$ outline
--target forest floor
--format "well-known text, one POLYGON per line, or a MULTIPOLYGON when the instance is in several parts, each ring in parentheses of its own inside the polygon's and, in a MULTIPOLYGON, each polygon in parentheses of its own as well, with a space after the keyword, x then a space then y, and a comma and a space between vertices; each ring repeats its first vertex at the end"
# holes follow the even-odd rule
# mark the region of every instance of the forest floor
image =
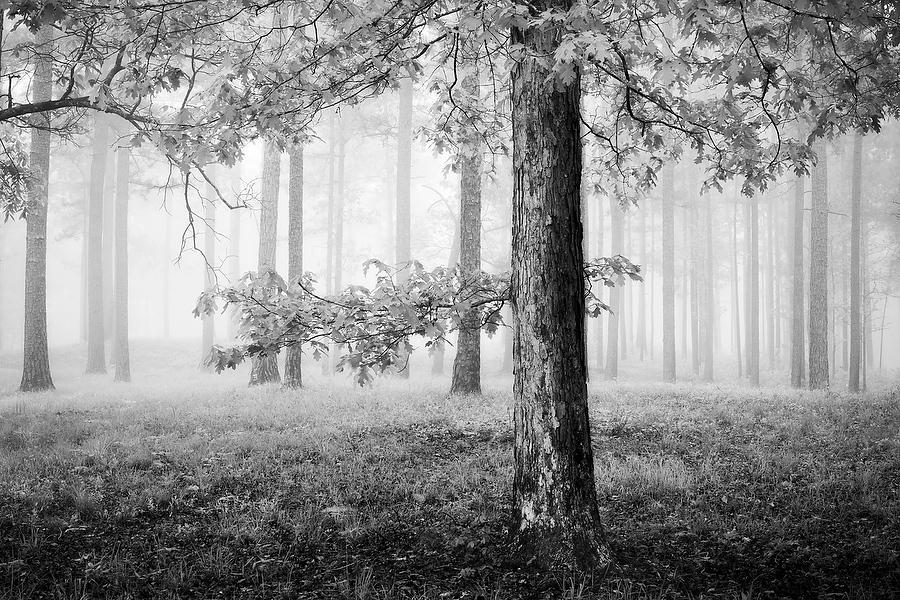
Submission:
MULTIPOLYGON (((137 348, 135 361, 143 374, 132 384, 111 384, 111 377, 80 377, 80 349, 55 357, 58 392, 26 396, 9 392, 0 398, 0 598, 346 598, 350 599, 681 598, 770 598, 781 597, 884 598, 900 596, 900 400, 887 391, 864 396, 680 384, 590 384, 597 480, 602 514, 617 563, 603 580, 575 581, 511 561, 505 546, 511 474, 510 380, 492 382, 483 398, 447 398, 445 380, 382 380, 368 390, 353 389, 343 378, 327 385, 312 366, 309 388, 289 393, 274 387, 246 389, 245 373, 199 374, 176 352, 157 344, 137 348)), ((17 378, 15 366, 3 363, 0 386, 12 390, 17 378)))

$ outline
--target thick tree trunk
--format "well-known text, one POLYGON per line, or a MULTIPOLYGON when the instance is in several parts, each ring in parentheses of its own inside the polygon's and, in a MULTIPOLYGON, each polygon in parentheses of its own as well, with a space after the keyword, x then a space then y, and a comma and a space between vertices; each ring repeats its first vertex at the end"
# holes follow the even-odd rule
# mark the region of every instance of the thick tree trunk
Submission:
MULTIPOLYGON (((411 260, 411 203, 412 127, 413 81, 407 77, 400 80, 398 115, 396 188, 396 216, 395 255, 396 263, 405 269, 400 276, 402 280, 408 277, 410 271, 406 267, 411 260)), ((401 350, 400 362, 402 366, 400 376, 407 379, 410 373, 409 356, 401 350)))
POLYGON ((116 366, 114 380, 118 382, 131 382, 129 341, 128 312, 129 287, 128 282, 128 223, 129 201, 130 167, 131 152, 129 147, 122 147, 117 150, 116 194, 115 207, 115 257, 114 264, 115 310, 114 321, 116 366))
MULTIPOLYGON (((214 270, 216 263, 216 202, 215 191, 211 184, 207 188, 207 193, 203 203, 204 212, 203 245, 203 283, 205 291, 210 291, 216 286, 216 279, 214 270)), ((202 316, 202 334, 200 368, 206 370, 210 368, 206 363, 207 358, 215 341, 215 318, 213 314, 207 314, 202 316)), ((217 173, 218 169, 212 168, 211 173, 217 173)))
MULTIPOLYGON (((303 214, 304 150, 302 145, 297 145, 292 148, 289 154, 288 247, 288 271, 289 285, 295 285, 303 276, 303 214)), ((284 382, 284 386, 290 388, 297 388, 302 387, 302 349, 300 345, 294 345, 287 348, 286 352, 284 382)))
POLYGON ((801 176, 794 180, 794 200, 792 224, 793 234, 792 263, 791 334, 791 387, 796 388, 803 388, 805 376, 805 367, 804 286, 804 215, 805 193, 805 178, 801 176))
MULTIPOLYGON (((464 281, 470 281, 479 276, 481 269, 481 185, 482 169, 481 136, 474 128, 464 134, 466 139, 462 141, 459 159, 460 177, 460 275, 464 281)), ((450 394, 481 394, 481 316, 479 310, 471 310, 462 315, 458 330, 457 349, 454 361, 450 394)), ((463 91, 472 98, 479 94, 477 71, 467 74, 462 83, 463 91)))
POLYGON ((710 194, 706 193, 706 245, 705 250, 706 272, 706 291, 705 295, 706 313, 706 319, 704 361, 704 379, 709 382, 714 381, 715 327, 716 314, 715 299, 715 257, 713 253, 712 227, 713 219, 713 207, 710 194))
POLYGON ((853 136, 851 204, 850 259, 850 328, 849 351, 849 370, 848 389, 852 392, 860 392, 860 374, 862 339, 861 333, 862 325, 861 300, 862 294, 860 276, 861 272, 860 249, 861 227, 861 183, 862 161, 862 136, 857 133, 853 136))
POLYGON ((809 389, 826 389, 829 384, 828 345, 827 251, 828 243, 827 153, 824 142, 815 142, 815 148, 818 159, 812 171, 812 194, 810 228, 810 286, 809 309, 809 389))
MULTIPOLYGON (((47 223, 48 192, 50 168, 50 113, 39 113, 33 117, 35 127, 31 129, 31 141, 29 167, 32 175, 28 191, 28 211, 26 227, 24 310, 24 350, 23 373, 19 390, 26 392, 50 390, 54 388, 50 371, 47 332, 46 289, 47 223)), ((35 36, 35 73, 32 85, 32 99, 34 103, 51 99, 52 86, 51 28, 45 27, 38 30, 35 36)))
MULTIPOLYGON (((259 245, 257 270, 259 274, 276 268, 277 218, 281 152, 273 142, 264 142, 263 171, 261 185, 261 206, 259 228, 259 245)), ((253 357, 251 369, 250 386, 279 382, 280 378, 276 354, 253 357)))
MULTIPOLYGON (((587 401, 586 362, 583 331, 584 295, 572 292, 583 288, 580 204, 581 145, 579 137, 579 76, 568 82, 559 81, 544 57, 552 56, 560 40, 559 27, 545 25, 546 29, 513 29, 512 42, 523 46, 524 53, 512 72, 513 157, 512 304, 516 324, 514 346, 514 419, 515 425, 514 530, 519 547, 534 555, 539 563, 550 569, 590 571, 607 567, 611 559, 598 512, 587 401)), ((552 8, 567 10, 571 4, 566 0, 523 4, 533 14, 552 8)))
MULTIPOLYGON (((606 359, 605 375, 607 379, 616 380, 618 376, 619 346, 620 327, 621 321, 622 292, 619 286, 609 288, 609 308, 606 359)), ((623 211, 614 195, 609 195, 611 238, 610 255, 614 256, 623 252, 623 211)))
POLYGON ((733 211, 732 222, 732 298, 734 347, 736 353, 738 377, 743 379, 742 343, 741 338, 740 303, 738 257, 737 229, 738 213, 738 205, 739 195, 736 195, 733 211))
POLYGON ((746 334, 747 344, 746 352, 747 372, 751 385, 758 386, 760 382, 759 361, 760 348, 759 323, 759 274, 758 211, 759 201, 758 196, 754 194, 747 201, 747 255, 748 274, 746 286, 747 291, 746 320, 747 330, 746 334))
POLYGON ((675 268, 674 264, 675 254, 674 215, 674 166, 671 162, 663 166, 661 175, 662 195, 662 310, 663 343, 663 379, 667 382, 674 382, 676 378, 675 333, 675 268))
POLYGON ((92 149, 90 184, 88 247, 88 340, 86 373, 106 373, 104 310, 103 227, 105 177, 108 149, 108 126, 105 115, 98 112, 95 116, 95 128, 92 149))

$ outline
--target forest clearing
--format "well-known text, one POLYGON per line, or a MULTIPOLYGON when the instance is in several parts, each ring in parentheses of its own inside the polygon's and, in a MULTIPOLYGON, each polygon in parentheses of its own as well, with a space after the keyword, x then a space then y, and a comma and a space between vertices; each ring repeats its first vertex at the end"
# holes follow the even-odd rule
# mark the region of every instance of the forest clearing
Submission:
MULTIPOLYGON (((275 387, 246 388, 244 374, 215 377, 179 367, 177 348, 137 342, 134 353, 156 369, 127 387, 68 379, 56 393, 22 400, 0 399, 0 598, 244 597, 249 598, 488 598, 747 598, 806 597, 890 598, 900 583, 900 462, 900 404, 894 394, 875 390, 861 397, 844 393, 746 389, 732 385, 600 384, 589 387, 598 495, 617 563, 605 578, 581 579, 549 574, 530 564, 513 562, 506 551, 512 439, 508 385, 495 381, 482 397, 446 395, 446 381, 385 381, 364 389, 311 380, 306 389, 286 393, 275 387)), ((77 369, 77 352, 57 358, 61 371, 77 369)))

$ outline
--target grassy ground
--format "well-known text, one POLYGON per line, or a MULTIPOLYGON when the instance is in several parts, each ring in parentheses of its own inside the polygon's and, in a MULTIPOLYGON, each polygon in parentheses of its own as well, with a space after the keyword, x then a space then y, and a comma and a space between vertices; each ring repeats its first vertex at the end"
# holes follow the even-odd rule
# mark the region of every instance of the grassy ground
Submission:
MULTIPOLYGON (((171 349, 147 345, 136 351, 142 375, 130 386, 77 376, 81 354, 57 357, 57 393, 27 397, 10 393, 0 399, 0 598, 488 598, 765 598, 774 597, 887 598, 900 596, 900 401, 887 392, 864 397, 696 386, 591 384, 598 491, 617 565, 603 581, 572 581, 509 561, 504 543, 511 474, 510 397, 502 380, 483 398, 446 398, 446 382, 384 382, 362 391, 313 378, 308 389, 290 394, 275 388, 247 390, 243 372, 220 377, 171 366, 191 362, 171 349)), ((15 370, 0 374, 0 386, 14 387, 15 370)))

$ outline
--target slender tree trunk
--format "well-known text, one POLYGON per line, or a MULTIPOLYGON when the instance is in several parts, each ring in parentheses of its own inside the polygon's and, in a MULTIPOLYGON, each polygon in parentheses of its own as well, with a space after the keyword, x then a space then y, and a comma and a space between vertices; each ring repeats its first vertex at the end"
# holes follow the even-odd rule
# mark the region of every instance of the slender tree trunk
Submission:
POLYGON ((162 318, 162 337, 169 340, 171 331, 170 324, 170 314, 171 262, 169 256, 169 245, 171 241, 171 215, 165 212, 164 216, 165 220, 162 246, 162 264, 163 268, 161 290, 161 301, 163 313, 162 318))
MULTIPOLYGON (((596 337, 596 354, 595 363, 597 372, 602 373, 604 369, 604 320, 602 316, 595 319, 596 323, 595 335, 596 337)), ((602 196, 598 195, 596 204, 597 222, 596 234, 597 242, 597 257, 604 257, 604 209, 602 196)), ((596 293, 597 297, 601 300, 604 298, 605 286, 600 286, 596 293)))
POLYGON ((128 223, 131 150, 127 147, 120 147, 117 152, 116 194, 115 209, 115 251, 114 272, 115 298, 115 318, 114 322, 116 367, 114 380, 118 382, 131 382, 129 341, 128 312, 129 286, 128 281, 128 223))
POLYGON ((663 166, 661 181, 662 187, 662 292, 663 360, 663 377, 666 382, 674 382, 676 378, 675 333, 675 276, 674 259, 675 255, 674 224, 674 167, 670 162, 663 166))
POLYGON ((767 339, 768 367, 770 371, 774 371, 776 367, 776 346, 775 327, 777 318, 775 311, 775 289, 777 285, 777 279, 775 271, 775 264, 774 249, 775 245, 774 232, 774 217, 775 199, 770 193, 766 207, 767 231, 766 265, 767 273, 767 291, 766 300, 767 306, 766 310, 767 314, 767 339))
POLYGON ((655 310, 656 302, 657 272, 656 261, 657 257, 656 250, 656 236, 655 232, 656 220, 656 212, 652 207, 650 210, 650 248, 647 268, 645 276, 649 279, 649 323, 650 321, 648 347, 650 360, 653 361, 655 352, 656 328, 655 310))
POLYGON ((90 197, 89 203, 88 262, 88 350, 86 373, 106 373, 104 321, 104 278, 103 239, 104 189, 108 147, 108 126, 105 115, 98 112, 95 116, 94 138, 92 147, 90 197))
POLYGON ((791 333, 791 385, 795 388, 803 388, 805 376, 805 367, 804 286, 804 215, 805 193, 805 178, 801 176, 795 179, 794 183, 793 230, 793 245, 792 256, 793 260, 791 333))
POLYGON ((685 204, 681 217, 683 244, 684 249, 681 253, 682 259, 681 305, 681 320, 682 324, 681 331, 681 347, 682 357, 686 362, 688 359, 688 341, 690 337, 690 333, 688 316, 689 312, 688 307, 690 300, 689 282, 690 262, 690 257, 691 237, 689 231, 689 208, 685 204))
POLYGON ((343 261, 344 255, 343 251, 344 231, 346 172, 345 174, 346 155, 345 123, 341 118, 338 128, 338 154, 337 159, 336 182, 337 193, 334 214, 334 240, 333 261, 334 285, 333 294, 341 294, 343 286, 343 261))
MULTIPOLYGON (((629 349, 629 335, 631 332, 631 315, 632 305, 631 286, 623 286, 618 298, 619 306, 618 311, 619 313, 618 322, 620 350, 619 360, 627 360, 629 349)), ((631 256, 631 243, 630 226, 631 220, 627 213, 623 213, 621 226, 624 230, 622 235, 628 235, 621 245, 621 249, 618 253, 629 256, 631 256)))
POLYGON ((694 187, 693 184, 690 188, 689 220, 690 238, 690 310, 691 332, 691 354, 692 372, 695 377, 700 375, 701 354, 700 337, 700 291, 699 272, 700 252, 699 247, 700 239, 698 224, 697 198, 694 197, 694 187))
POLYGON ((732 275, 733 325, 734 347, 736 352, 737 364, 738 378, 743 378, 742 344, 741 337, 740 301, 737 234, 738 224, 738 208, 739 192, 736 196, 733 209, 732 226, 732 275))
MULTIPOLYGON (((464 281, 471 281, 481 274, 481 210, 482 206, 481 189, 482 166, 481 135, 473 128, 465 133, 459 158, 460 170, 460 275, 464 281)), ((450 394, 481 394, 481 315, 479 310, 469 310, 463 315, 458 329, 457 350, 454 361, 450 394)), ((462 83, 463 92, 476 99, 479 93, 478 72, 474 71, 465 76, 462 83)))
MULTIPOLYGON (((257 273, 261 275, 265 272, 276 268, 277 220, 281 152, 273 142, 266 141, 264 146, 263 169, 261 188, 261 205, 259 231, 259 244, 257 273)), ((251 369, 250 386, 278 382, 280 378, 276 354, 253 357, 251 369)))
MULTIPOLYGON (((397 264, 405 268, 399 277, 405 280, 409 275, 408 264, 411 260, 411 204, 412 124, 413 82, 409 77, 400 79, 397 148, 396 209, 396 221, 395 248, 397 264)), ((403 366, 400 372, 401 377, 408 378, 410 373, 409 356, 402 349, 400 359, 403 366)))
MULTIPOLYGON (((605 375, 608 379, 616 380, 618 376, 619 340, 621 317, 621 289, 618 285, 609 289, 609 304, 610 310, 608 320, 608 326, 605 375)), ((623 211, 614 195, 610 195, 609 200, 611 235, 610 255, 614 256, 623 252, 623 211)))
POLYGON ((809 389, 826 389, 829 384, 828 345, 827 251, 828 243, 827 154, 824 142, 819 141, 814 144, 818 160, 812 171, 812 195, 810 227, 810 287, 809 310, 809 389))
MULTIPOLYGON (((325 284, 326 294, 335 294, 334 283, 334 242, 336 198, 335 175, 338 141, 336 112, 332 111, 329 116, 328 169, 328 182, 327 186, 328 204, 326 242, 326 263, 325 274, 326 280, 325 284)), ((326 371, 330 373, 330 361, 326 359, 323 363, 326 371)))
MULTIPOLYGON (((304 166, 303 145, 295 145, 289 153, 289 193, 288 216, 289 222, 288 229, 288 276, 290 285, 296 285, 303 275, 303 200, 304 166)), ((284 382, 284 386, 290 388, 297 388, 302 387, 302 349, 300 345, 294 345, 287 348, 286 352, 284 382)))
MULTIPOLYGON (((229 278, 232 284, 236 284, 242 275, 240 258, 241 254, 241 221, 242 209, 230 209, 229 214, 229 234, 228 243, 229 265, 229 278)), ((229 319, 229 340, 237 337, 240 318, 240 311, 236 307, 229 319)), ((235 191, 235 195, 239 194, 240 182, 239 168, 236 164, 230 171, 232 189, 235 191)))
MULTIPOLYGON (((203 203, 204 213, 204 221, 203 236, 204 240, 203 253, 203 283, 205 291, 210 291, 216 286, 216 279, 214 270, 216 263, 216 204, 215 191, 210 184, 207 188, 207 193, 203 203)), ((207 314, 202 316, 202 336, 200 368, 206 370, 210 369, 206 362, 212 347, 215 343, 215 319, 213 314, 207 314)), ((219 169, 213 168, 212 172, 217 173, 219 169)))
MULTIPOLYGON (((459 219, 456 218, 454 224, 454 231, 447 266, 448 269, 455 269, 459 263, 460 245, 460 226, 459 219)), ((432 362, 432 375, 439 376, 444 375, 445 344, 441 344, 433 349, 432 362)), ((504 372, 511 371, 511 363, 510 361, 508 370, 504 368, 504 372)), ((507 336, 507 330, 504 330, 504 344, 507 336)), ((511 361, 511 337, 510 340, 510 350, 509 352, 511 361)))
POLYGON ((759 361, 760 348, 759 305, 759 256, 758 229, 759 217, 758 213, 759 199, 756 194, 748 198, 747 207, 747 255, 748 275, 746 287, 747 291, 747 330, 746 334, 747 340, 746 356, 748 377, 751 385, 758 386, 760 382, 759 361))
MULTIPOLYGON (((513 210, 512 304, 516 325, 514 348, 514 421, 515 425, 514 530, 519 545, 548 569, 592 571, 606 568, 611 559, 598 511, 587 401, 586 362, 583 331, 584 295, 572 291, 583 289, 580 202, 581 150, 579 131, 580 77, 565 83, 558 79, 544 58, 555 53, 561 34, 559 25, 546 25, 544 30, 513 28, 512 43, 522 45, 523 55, 512 71, 513 163, 514 167, 513 210)), ((534 14, 550 9, 570 9, 569 0, 551 0, 521 6, 534 14)))
POLYGON ((850 328, 848 389, 852 392, 860 392, 860 373, 862 341, 861 336, 862 321, 861 304, 862 293, 860 277, 861 271, 860 249, 861 235, 861 183, 862 161, 862 136, 858 133, 853 136, 851 204, 850 259, 850 328))
MULTIPOLYGON (((111 152, 107 149, 107 156, 108 165, 105 172, 103 198, 102 231, 103 305, 104 335, 106 340, 110 342, 107 363, 113 366, 116 362, 116 347, 114 341, 116 339, 115 324, 114 256, 115 252, 115 195, 116 191, 115 172, 115 151, 111 152)), ((113 126, 111 119, 107 116, 111 147, 115 147, 118 134, 117 128, 113 126)))
MULTIPOLYGON (((637 340, 638 352, 640 361, 644 361, 647 348, 647 339, 646 325, 647 321, 646 298, 646 284, 639 287, 636 291, 638 295, 637 326, 637 340)), ((646 238, 647 236, 646 232, 647 224, 646 214, 648 207, 646 204, 640 208, 640 225, 639 229, 641 261, 644 266, 648 261, 646 238)))
POLYGON ((716 313, 715 300, 715 256, 713 252, 712 226, 713 220, 713 208, 710 194, 706 193, 706 246, 705 250, 706 272, 706 319, 705 344, 704 379, 710 382, 714 381, 715 327, 715 317, 716 313))
MULTIPOLYGON (((41 391, 54 389, 50 370, 47 333, 46 290, 47 223, 48 194, 50 167, 50 113, 37 113, 33 118, 29 166, 32 174, 28 191, 28 210, 26 228, 24 311, 24 350, 23 373, 19 389, 24 392, 41 391)), ((35 33, 35 72, 32 87, 32 99, 35 103, 50 100, 52 91, 52 36, 50 27, 43 27, 35 33)))

